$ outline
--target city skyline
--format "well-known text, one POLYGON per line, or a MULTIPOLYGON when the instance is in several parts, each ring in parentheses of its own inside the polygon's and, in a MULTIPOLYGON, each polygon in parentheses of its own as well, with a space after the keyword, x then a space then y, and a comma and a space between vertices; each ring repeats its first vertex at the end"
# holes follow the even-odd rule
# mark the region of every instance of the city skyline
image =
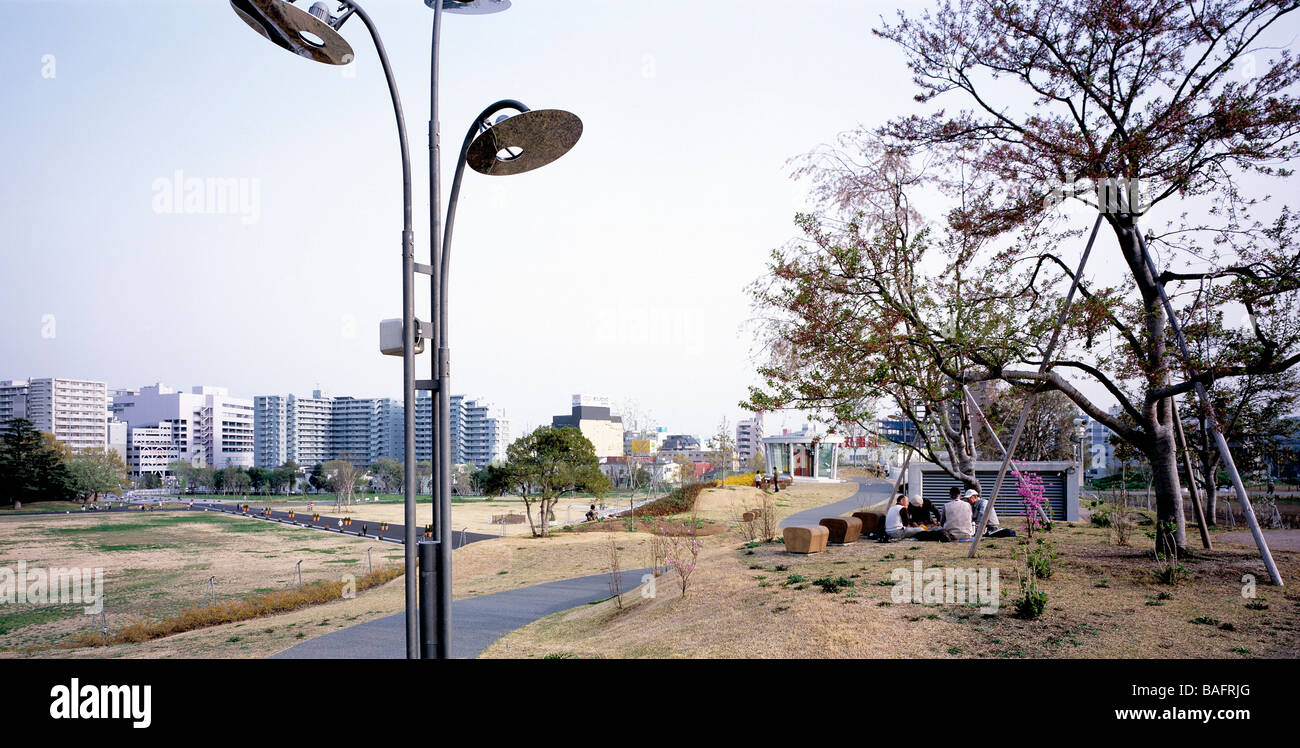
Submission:
MULTIPOLYGON (((378 352, 378 321, 399 316, 400 179, 391 111, 374 51, 354 37, 357 62, 340 69, 290 59, 248 30, 225 3, 176 2, 140 5, 17 3, 0 35, 10 51, 6 89, 13 116, 0 129, 0 146, 11 155, 0 214, 9 231, 5 261, 26 281, 0 299, 0 310, 15 326, 0 344, 0 377, 79 371, 119 386, 147 382, 217 382, 238 393, 333 391, 400 397, 401 361, 378 352)), ((443 35, 443 184, 450 184, 451 151, 473 115, 494 98, 517 98, 534 108, 568 108, 584 119, 584 136, 570 155, 546 169, 506 180, 468 175, 461 202, 451 283, 452 384, 471 383, 511 410, 516 427, 545 425, 574 392, 602 393, 619 403, 636 397, 655 420, 687 433, 709 434, 724 416, 732 423, 746 416, 737 405, 755 378, 747 285, 762 274, 769 250, 796 235, 794 213, 807 208, 806 186, 790 180, 787 161, 874 115, 867 103, 881 96, 907 100, 904 60, 866 30, 893 9, 888 3, 810 2, 794 13, 781 4, 575 3, 520 2, 496 17, 448 17, 443 35), (724 144, 704 136, 721 122, 735 122, 724 144), (512 55, 482 54, 484 48, 511 48, 512 55), (804 116, 814 102, 823 116, 804 116)), ((427 252, 425 135, 428 106, 428 14, 421 3, 392 3, 370 8, 392 60, 411 133, 418 261, 427 252)), ((427 296, 417 295, 417 317, 429 318, 427 296)))

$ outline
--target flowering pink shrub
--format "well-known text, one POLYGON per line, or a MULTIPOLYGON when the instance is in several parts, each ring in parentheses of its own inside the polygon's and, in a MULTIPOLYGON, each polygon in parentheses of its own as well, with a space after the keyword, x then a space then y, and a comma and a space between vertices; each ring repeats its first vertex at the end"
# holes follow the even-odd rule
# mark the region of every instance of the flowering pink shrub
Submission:
POLYGON ((1045 493, 1043 481, 1037 473, 1031 472, 1017 471, 1017 494, 1021 498, 1025 513, 1028 532, 1030 536, 1035 529, 1042 529, 1047 526, 1042 517, 1045 512, 1045 493))

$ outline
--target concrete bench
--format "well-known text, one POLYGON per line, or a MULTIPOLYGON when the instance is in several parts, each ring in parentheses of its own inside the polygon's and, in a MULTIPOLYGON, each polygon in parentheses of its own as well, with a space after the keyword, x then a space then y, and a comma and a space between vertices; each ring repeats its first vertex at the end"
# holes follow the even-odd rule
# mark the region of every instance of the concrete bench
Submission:
POLYGON ((828 543, 835 544, 846 544, 856 542, 861 535, 862 521, 856 517, 833 517, 820 519, 819 524, 828 529, 828 543))
POLYGON ((874 532, 879 533, 883 531, 883 515, 873 512, 859 511, 852 514, 853 517, 858 518, 861 522, 861 533, 869 535, 874 532))
POLYGON ((824 526, 819 525, 815 526, 795 526, 785 527, 783 531, 784 544, 788 552, 795 553, 814 553, 824 551, 829 537, 829 530, 824 526))

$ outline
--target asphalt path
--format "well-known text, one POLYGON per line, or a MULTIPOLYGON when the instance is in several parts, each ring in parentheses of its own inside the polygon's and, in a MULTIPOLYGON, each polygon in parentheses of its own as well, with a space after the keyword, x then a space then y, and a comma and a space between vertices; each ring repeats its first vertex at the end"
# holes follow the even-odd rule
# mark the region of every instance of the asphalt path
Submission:
POLYGON ((855 477, 850 479, 859 485, 857 492, 848 498, 834 503, 817 507, 792 514, 781 521, 779 527, 817 525, 822 518, 840 516, 887 500, 892 489, 892 481, 880 478, 863 478, 855 477))
MULTIPOLYGON (((501 636, 547 615, 611 597, 609 574, 598 574, 541 584, 493 594, 453 601, 451 654, 452 658, 475 658, 501 636)), ((405 613, 399 613, 349 627, 305 641, 271 656, 275 659, 392 659, 405 657, 405 613)), ((624 593, 634 590, 650 572, 649 568, 621 572, 620 579, 624 593)))

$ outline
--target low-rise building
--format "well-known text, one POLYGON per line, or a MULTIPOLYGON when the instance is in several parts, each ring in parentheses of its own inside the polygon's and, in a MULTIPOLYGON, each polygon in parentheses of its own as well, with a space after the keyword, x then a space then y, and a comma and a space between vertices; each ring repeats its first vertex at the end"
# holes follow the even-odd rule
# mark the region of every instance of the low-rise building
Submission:
POLYGON ((624 456, 622 417, 613 415, 607 399, 578 394, 573 396, 571 414, 562 416, 554 416, 552 426, 558 428, 576 428, 592 443, 598 458, 624 456))

